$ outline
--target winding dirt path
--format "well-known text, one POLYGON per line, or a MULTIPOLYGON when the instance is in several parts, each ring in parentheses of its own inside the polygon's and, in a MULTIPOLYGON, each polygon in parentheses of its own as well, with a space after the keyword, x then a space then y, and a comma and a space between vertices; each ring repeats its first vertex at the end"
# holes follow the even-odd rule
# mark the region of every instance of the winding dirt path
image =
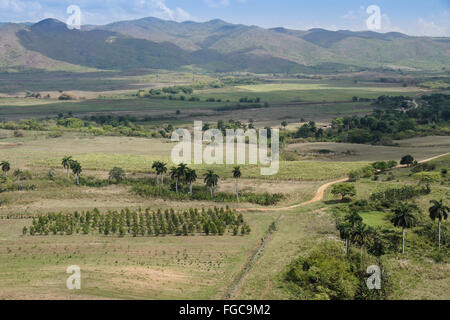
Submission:
POLYGON ((423 163, 435 160, 442 157, 450 155, 450 151, 449 153, 442 154, 434 157, 419 161, 419 163, 423 163))
POLYGON ((265 212, 270 211, 283 211, 292 209, 308 205, 323 200, 325 192, 329 187, 335 184, 344 182, 348 180, 348 176, 344 178, 331 182, 327 183, 319 187, 314 198, 308 201, 293 205, 285 207, 269 208, 241 208, 237 209, 238 212, 247 211, 261 211, 265 212))
MULTIPOLYGON (((449 153, 442 154, 437 156, 426 159, 419 161, 417 162, 420 163, 424 163, 432 161, 440 158, 446 156, 450 155, 450 151, 449 153)), ((409 166, 407 165, 399 165, 394 168, 404 168, 409 166)))
MULTIPOLYGON (((346 182, 348 179, 348 177, 331 182, 327 183, 319 187, 314 198, 308 201, 301 203, 285 207, 269 208, 239 208, 235 210, 239 212, 248 211, 258 211, 262 212, 275 211, 283 211, 293 209, 304 206, 312 204, 323 200, 325 192, 328 188, 335 184, 340 183, 346 182)), ((450 155, 450 152, 436 156, 426 159, 419 161, 419 163, 424 163, 432 161, 440 158, 446 156, 450 155)), ((399 165, 394 168, 402 168, 407 167, 407 165, 399 165)))

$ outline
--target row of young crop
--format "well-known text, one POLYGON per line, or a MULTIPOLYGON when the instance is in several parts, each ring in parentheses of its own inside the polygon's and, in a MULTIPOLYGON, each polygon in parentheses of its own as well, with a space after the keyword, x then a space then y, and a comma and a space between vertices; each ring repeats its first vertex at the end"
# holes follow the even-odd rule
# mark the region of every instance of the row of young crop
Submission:
POLYGON ((152 211, 148 208, 144 210, 139 209, 135 210, 125 209, 118 211, 110 211, 103 213, 96 209, 84 212, 62 213, 50 213, 33 218, 32 226, 23 228, 23 235, 46 235, 101 234, 106 236, 113 235, 121 236, 130 235, 134 237, 141 236, 163 236, 168 235, 185 236, 198 234, 211 235, 222 235, 229 233, 236 235, 249 235, 252 229, 244 220, 243 216, 228 208, 200 209, 192 209, 181 211, 170 209, 152 211))

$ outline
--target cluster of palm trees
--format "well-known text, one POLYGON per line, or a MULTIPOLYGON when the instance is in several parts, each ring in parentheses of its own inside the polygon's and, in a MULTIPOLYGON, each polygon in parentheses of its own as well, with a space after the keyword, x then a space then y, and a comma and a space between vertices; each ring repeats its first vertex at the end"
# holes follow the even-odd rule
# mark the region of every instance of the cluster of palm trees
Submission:
MULTIPOLYGON (((414 212, 418 212, 419 210, 417 206, 410 204, 399 204, 393 211, 394 215, 391 221, 396 227, 402 227, 402 253, 406 252, 405 251, 405 230, 414 227, 417 223, 417 218, 414 212)), ((440 252, 441 246, 441 225, 443 220, 447 220, 448 216, 450 212, 450 208, 444 204, 443 199, 439 200, 430 200, 431 207, 429 209, 429 216, 433 221, 438 220, 438 247, 440 252)))
MULTIPOLYGON (((13 178, 14 176, 17 180, 18 188, 20 190, 22 189, 22 185, 21 181, 27 177, 24 171, 23 171, 19 169, 15 169, 13 173, 13 178)), ((8 176, 8 172, 11 170, 11 166, 10 162, 4 160, 0 162, 0 167, 6 178, 8 176)))
POLYGON ((153 168, 156 172, 156 184, 159 184, 159 176, 161 176, 161 178, 160 180, 162 185, 164 185, 164 175, 167 171, 167 164, 163 162, 159 161, 155 161, 152 166, 152 170, 153 168))
MULTIPOLYGON (((346 251, 348 254, 350 245, 352 242, 358 245, 362 248, 366 240, 375 232, 371 228, 364 224, 361 216, 356 212, 352 212, 345 217, 343 222, 339 223, 337 227, 341 238, 345 240, 346 251)), ((414 227, 417 223, 417 216, 414 214, 419 211, 418 207, 412 204, 404 203, 399 203, 392 211, 394 215, 391 220, 394 226, 402 228, 402 254, 405 254, 405 236, 406 230, 414 227)), ((430 200, 429 216, 433 221, 438 220, 438 246, 440 252, 441 246, 441 225, 443 220, 447 220, 450 212, 450 208, 444 204, 443 200, 430 200)))
POLYGON ((337 226, 341 238, 345 240, 345 250, 348 255, 351 243, 355 243, 361 246, 361 251, 365 240, 368 236, 370 231, 368 227, 363 222, 363 218, 356 212, 354 211, 345 217, 344 221, 337 226))
POLYGON ((70 175, 70 170, 72 170, 72 171, 75 176, 76 180, 76 184, 79 185, 79 177, 82 171, 82 167, 80 163, 72 158, 72 156, 67 156, 62 159, 61 164, 67 171, 67 176, 69 179, 70 175))
MULTIPOLYGON (((193 184, 197 181, 198 177, 196 170, 189 168, 186 164, 182 163, 177 166, 170 169, 169 173, 171 178, 175 183, 175 190, 178 195, 180 184, 184 185, 189 185, 189 194, 192 195, 193 193, 193 184)), ((211 198, 213 198, 214 190, 218 185, 220 177, 212 170, 208 170, 204 176, 204 181, 205 185, 209 188, 210 192, 211 198)), ((156 173, 156 184, 164 185, 164 175, 168 170, 167 163, 159 161, 155 161, 152 166, 156 173)), ((238 203, 239 201, 239 191, 238 182, 242 175, 240 167, 236 166, 233 170, 233 176, 236 181, 236 197, 238 203)))

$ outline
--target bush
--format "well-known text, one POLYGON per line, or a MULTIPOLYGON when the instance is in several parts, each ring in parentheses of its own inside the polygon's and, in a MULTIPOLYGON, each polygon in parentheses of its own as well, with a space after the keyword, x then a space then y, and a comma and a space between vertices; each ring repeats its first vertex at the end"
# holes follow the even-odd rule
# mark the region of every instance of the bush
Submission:
POLYGON ((315 248, 306 258, 300 257, 289 265, 284 279, 290 284, 290 288, 292 292, 302 299, 329 300, 349 300, 354 298, 358 287, 359 280, 352 271, 352 267, 345 254, 341 244, 337 242, 333 242, 327 241, 315 248))
POLYGON ((63 93, 57 98, 60 100, 73 100, 76 98, 70 93, 63 93))
POLYGON ((334 185, 331 191, 332 194, 341 196, 341 199, 344 200, 350 199, 352 197, 356 195, 356 190, 355 186, 349 183, 340 183, 334 185))
MULTIPOLYGON (((138 183, 133 185, 132 192, 143 197, 156 197, 171 200, 187 200, 210 201, 210 200, 217 202, 236 202, 236 195, 233 193, 218 192, 214 194, 214 198, 212 200, 209 192, 204 188, 198 187, 194 187, 193 191, 193 195, 181 192, 177 194, 175 191, 175 184, 170 185, 170 189, 162 188, 161 186, 157 186, 145 183, 138 183)), ((281 201, 285 196, 281 194, 274 194, 266 193, 260 194, 248 193, 242 192, 239 197, 241 202, 247 202, 267 206, 274 205, 281 201)), ((180 185, 178 190, 181 190, 180 185)))
POLYGON ((62 131, 53 131, 49 133, 48 136, 50 138, 57 138, 62 137, 63 133, 62 131))

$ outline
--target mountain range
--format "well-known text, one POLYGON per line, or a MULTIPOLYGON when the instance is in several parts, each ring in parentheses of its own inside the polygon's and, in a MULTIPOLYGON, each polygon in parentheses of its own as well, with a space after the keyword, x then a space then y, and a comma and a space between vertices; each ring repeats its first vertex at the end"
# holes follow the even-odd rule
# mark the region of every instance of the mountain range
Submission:
POLYGON ((215 72, 237 72, 246 71, 262 73, 335 71, 380 68, 419 70, 435 70, 450 67, 450 38, 414 37, 399 33, 379 33, 368 31, 355 32, 349 31, 330 31, 322 29, 313 29, 306 31, 292 30, 284 28, 265 29, 260 27, 233 24, 220 20, 212 20, 204 23, 192 22, 173 22, 150 17, 137 20, 117 22, 102 26, 83 26, 80 30, 70 29, 62 22, 52 19, 47 19, 34 24, 0 24, 0 69, 29 68, 52 70, 57 69, 73 70, 79 68, 91 68, 109 70, 118 70, 146 68, 175 70, 188 67, 215 72))

